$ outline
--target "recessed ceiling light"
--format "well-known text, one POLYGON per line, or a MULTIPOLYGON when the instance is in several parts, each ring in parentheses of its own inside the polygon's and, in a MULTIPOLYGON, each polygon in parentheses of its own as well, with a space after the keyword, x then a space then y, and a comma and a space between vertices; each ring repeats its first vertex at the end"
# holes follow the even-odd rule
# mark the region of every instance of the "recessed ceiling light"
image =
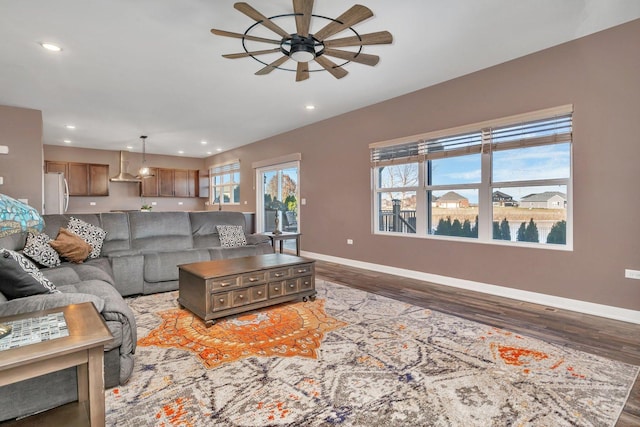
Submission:
POLYGON ((180 154, 184 154, 184 151, 183 150, 179 150, 178 153, 180 154))
POLYGON ((207 143, 207 141, 203 141, 205 140, 201 141, 202 146, 203 145, 206 145, 207 143))
POLYGON ((64 140, 63 141, 63 142, 68 144, 72 142, 70 141, 72 140, 66 139, 64 140))
POLYGON ((216 151, 221 152, 222 150, 222 148, 217 148, 216 151))
POLYGON ((207 151, 207 154, 210 155, 213 153, 211 151, 207 151))
POLYGON ((125 147, 129 150, 132 150, 133 148, 133 146, 127 146, 125 147))
POLYGON ((69 125, 64 126, 68 129, 76 129, 76 126, 75 125, 67 124, 69 125))
POLYGON ((315 108, 315 106, 313 105, 307 105, 306 104, 305 109, 310 110, 314 110, 315 108))
POLYGON ((41 46, 49 51, 58 52, 62 51, 62 48, 54 44, 50 43, 42 42, 44 43, 40 43, 41 46))

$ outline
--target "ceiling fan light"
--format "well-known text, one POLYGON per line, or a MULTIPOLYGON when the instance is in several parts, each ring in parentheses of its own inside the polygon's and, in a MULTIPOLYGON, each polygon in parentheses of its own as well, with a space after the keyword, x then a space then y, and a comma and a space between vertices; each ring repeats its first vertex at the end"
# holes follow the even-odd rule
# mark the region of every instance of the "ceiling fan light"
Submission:
POLYGON ((309 46, 304 44, 299 44, 291 46, 291 50, 289 53, 289 57, 293 60, 297 62, 308 62, 316 58, 316 53, 313 46, 309 46))

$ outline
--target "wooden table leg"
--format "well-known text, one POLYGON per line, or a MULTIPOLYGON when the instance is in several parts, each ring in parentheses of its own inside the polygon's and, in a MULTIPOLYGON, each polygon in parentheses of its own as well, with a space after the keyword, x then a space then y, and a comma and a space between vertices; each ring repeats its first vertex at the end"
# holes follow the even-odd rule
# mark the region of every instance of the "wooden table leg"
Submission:
POLYGON ((280 253, 283 253, 283 247, 284 239, 279 239, 279 245, 280 253))
POLYGON ((105 426, 105 407, 104 384, 104 351, 102 346, 88 349, 88 381, 89 401, 90 423, 92 427, 101 426, 105 426))
POLYGON ((299 235, 295 237, 296 245, 296 255, 299 256, 300 256, 300 237, 299 235))

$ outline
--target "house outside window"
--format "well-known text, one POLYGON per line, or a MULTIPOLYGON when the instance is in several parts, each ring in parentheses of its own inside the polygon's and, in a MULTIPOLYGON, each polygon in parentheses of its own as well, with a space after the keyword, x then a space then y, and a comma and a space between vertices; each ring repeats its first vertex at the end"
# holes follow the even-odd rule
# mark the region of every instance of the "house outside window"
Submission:
POLYGON ((238 160, 221 165, 214 166, 210 168, 210 185, 211 189, 210 196, 210 203, 220 205, 235 205, 240 204, 240 162, 238 160))
POLYGON ((478 242, 572 249, 571 192, 572 105, 556 108, 435 132, 372 144, 371 153, 373 184, 373 229, 376 234, 401 234, 440 239, 456 239, 478 242))

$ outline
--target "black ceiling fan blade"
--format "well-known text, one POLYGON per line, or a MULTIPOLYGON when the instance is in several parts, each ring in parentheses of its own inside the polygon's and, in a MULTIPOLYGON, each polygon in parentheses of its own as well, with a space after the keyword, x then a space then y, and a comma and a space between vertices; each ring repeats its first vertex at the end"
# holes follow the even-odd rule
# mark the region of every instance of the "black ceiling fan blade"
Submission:
POLYGON ((326 40, 322 43, 327 47, 332 48, 337 47, 356 46, 365 45, 388 44, 392 43, 393 39, 392 35, 387 31, 381 31, 379 32, 371 33, 355 36, 331 40, 326 40))
POLYGON ((281 45, 281 40, 277 40, 258 37, 237 33, 221 30, 215 29, 211 29, 211 33, 215 35, 228 37, 244 39, 259 42, 268 43, 281 45))
POLYGON ((234 8, 241 12, 272 31, 284 38, 289 38, 290 34, 273 22, 267 17, 258 11, 248 4, 243 2, 239 2, 234 4, 234 8))
POLYGON ((297 66, 296 78, 296 82, 306 80, 309 78, 309 74, 308 63, 306 62, 299 62, 297 66))
POLYGON ((333 21, 314 34, 315 38, 321 41, 350 27, 373 16, 373 12, 366 7, 358 4, 356 4, 333 21))
POLYGON ((295 16, 297 34, 303 37, 307 37, 309 34, 310 22, 312 15, 314 0, 293 0, 293 5, 295 16))
POLYGON ((338 79, 342 78, 348 74, 348 72, 327 58, 323 56, 319 56, 314 59, 319 64, 336 78, 338 79))
POLYGON ((265 75, 271 72, 277 67, 278 67, 287 61, 290 58, 287 56, 282 56, 282 57, 271 63, 257 72, 256 71, 255 75, 265 75))
POLYGON ((329 56, 347 60, 371 66, 375 66, 379 61, 379 56, 355 52, 326 48, 325 49, 323 54, 329 56))
POLYGON ((260 55, 278 52, 282 51, 279 49, 281 48, 273 48, 275 49, 270 49, 257 51, 253 51, 231 54, 227 54, 221 55, 225 58, 232 59, 243 58, 251 56, 255 56, 260 55))

